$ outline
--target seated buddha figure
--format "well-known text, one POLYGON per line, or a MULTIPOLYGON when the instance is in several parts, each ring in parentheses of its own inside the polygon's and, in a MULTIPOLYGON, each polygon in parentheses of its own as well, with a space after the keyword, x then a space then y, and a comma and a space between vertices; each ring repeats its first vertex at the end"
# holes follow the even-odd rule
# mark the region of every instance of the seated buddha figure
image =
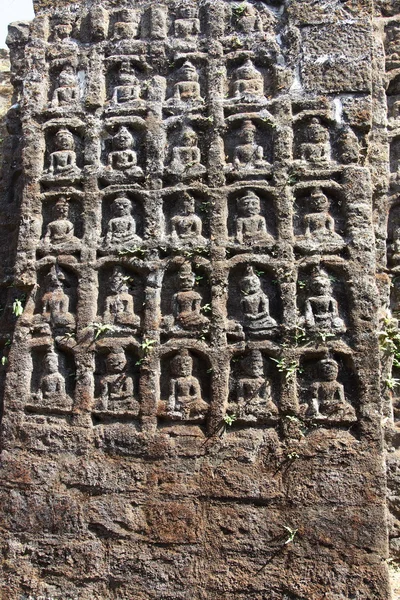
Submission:
POLYGON ((181 145, 172 147, 172 159, 167 170, 170 173, 185 179, 202 175, 206 171, 205 167, 201 164, 201 154, 198 145, 198 137, 195 131, 189 127, 185 127, 181 134, 181 145))
POLYGON ((65 66, 65 64, 76 65, 78 61, 78 54, 79 50, 78 45, 75 40, 72 39, 71 35, 73 31, 73 26, 72 22, 68 16, 62 17, 57 16, 53 22, 53 28, 52 42, 49 46, 47 53, 47 58, 52 67, 56 67, 65 66))
POLYGON ((134 312, 134 304, 132 295, 130 294, 126 279, 121 268, 115 267, 110 280, 109 287, 109 293, 105 301, 105 309, 103 319, 104 323, 115 325, 134 327, 138 327, 140 323, 140 319, 134 312))
POLYGON ((324 271, 320 269, 313 272, 310 284, 310 294, 305 303, 304 317, 301 320, 301 325, 316 332, 337 334, 347 331, 344 322, 340 317, 338 311, 338 304, 332 295, 332 286, 328 274, 324 271))
POLYGON ((169 394, 165 409, 166 416, 175 420, 187 420, 197 422, 204 419, 209 408, 208 403, 203 400, 200 384, 198 380, 193 374, 193 360, 190 354, 187 350, 182 350, 171 360, 171 377, 169 385, 169 394))
POLYGON ((50 166, 48 170, 49 175, 56 178, 66 178, 75 177, 80 174, 80 170, 77 166, 76 161, 75 145, 74 138, 70 131, 66 129, 61 129, 56 133, 54 142, 56 150, 50 154, 50 166))
POLYGON ((175 19, 174 26, 174 33, 175 37, 185 39, 189 39, 199 34, 200 32, 200 21, 198 18, 198 11, 197 7, 183 4, 179 8, 178 14, 178 18, 175 19))
POLYGON ((109 221, 107 225, 105 234, 102 245, 105 250, 121 250, 127 247, 138 244, 142 241, 136 234, 136 223, 131 213, 132 208, 131 201, 122 194, 113 201, 112 208, 113 217, 109 221))
POLYGON ((114 87, 111 103, 114 104, 124 104, 139 100, 141 96, 141 86, 134 70, 128 61, 124 61, 121 65, 119 71, 118 84, 114 87))
POLYGON ((106 358, 106 373, 100 378, 100 394, 96 404, 96 410, 102 410, 120 412, 126 411, 138 413, 139 408, 139 404, 134 398, 134 391, 133 378, 126 374, 127 361, 123 348, 118 348, 111 351, 106 358))
POLYGON ((182 193, 182 207, 179 213, 171 218, 171 240, 177 242, 198 244, 206 242, 205 238, 201 235, 202 231, 202 221, 195 213, 195 201, 193 197, 186 192, 182 193))
POLYGON ((196 329, 203 324, 208 323, 208 319, 201 313, 201 303, 202 299, 199 293, 194 290, 195 280, 195 276, 191 268, 190 264, 186 263, 181 267, 179 274, 179 291, 173 297, 173 313, 177 326, 184 329, 196 329))
POLYGON ((51 103, 51 108, 66 107, 72 107, 78 103, 80 94, 75 73, 71 67, 66 67, 61 72, 58 79, 58 87, 55 89, 51 103))
POLYGON ((269 299, 262 289, 260 280, 254 271, 253 267, 249 266, 245 275, 240 282, 241 291, 242 293, 241 306, 243 314, 243 326, 244 330, 253 335, 264 335, 269 333, 271 329, 277 326, 276 321, 269 315, 269 299))
POLYGON ((45 405, 49 408, 63 408, 68 410, 72 408, 72 400, 66 395, 65 380, 59 371, 58 356, 52 347, 47 352, 44 358, 43 365, 43 372, 40 381, 38 393, 35 395, 40 404, 45 405))
POLYGON ((194 290, 195 282, 195 277, 190 264, 184 263, 180 269, 179 274, 179 291, 174 294, 172 300, 172 316, 167 315, 163 320, 164 327, 168 333, 179 335, 183 333, 190 334, 188 333, 196 334, 204 324, 208 324, 208 320, 201 312, 201 306, 202 298, 200 294, 194 290))
POLYGON ((133 149, 135 146, 135 139, 126 127, 122 126, 112 140, 112 145, 113 149, 108 156, 108 168, 112 170, 122 172, 128 176, 143 176, 143 171, 137 164, 137 152, 133 149))
POLYGON ((178 71, 178 81, 175 85, 173 99, 178 101, 187 102, 204 102, 204 101, 200 93, 199 77, 195 67, 191 62, 187 60, 178 71))
POLYGON ((234 150, 233 161, 233 167, 238 170, 245 169, 264 169, 268 166, 268 162, 264 160, 264 154, 263 147, 257 144, 255 140, 256 127, 251 120, 247 119, 243 123, 239 131, 239 143, 234 150))
POLYGON ((240 13, 236 16, 235 21, 235 28, 247 35, 251 35, 255 33, 263 31, 263 26, 262 21, 259 15, 258 11, 254 5, 249 2, 244 2, 239 6, 240 13))
POLYGON ((140 19, 139 15, 136 11, 128 9, 124 9, 119 12, 118 21, 114 24, 113 31, 113 41, 121 41, 133 39, 138 36, 139 24, 140 19))
POLYGON ((264 79, 262 75, 255 67, 249 58, 245 63, 234 71, 233 78, 233 82, 231 88, 231 98, 236 101, 249 102, 266 102, 266 99, 264 95, 264 79))
POLYGON ((228 411, 236 416, 238 421, 255 422, 262 422, 278 415, 278 410, 272 399, 270 382, 265 378, 264 371, 264 366, 262 353, 258 350, 253 350, 241 361, 242 373, 236 383, 235 390, 236 400, 228 406, 228 411))
POLYGON ((322 245, 326 251, 335 251, 340 249, 344 246, 344 242, 341 236, 335 232, 335 223, 333 218, 329 213, 329 200, 321 190, 315 189, 311 195, 310 200, 312 212, 305 215, 304 219, 305 233, 297 242, 298 248, 307 251, 318 251, 322 245))
POLYGON ((265 219, 260 213, 260 199, 254 192, 249 191, 237 199, 238 215, 236 226, 236 238, 239 244, 249 244, 253 245, 265 243, 274 241, 272 237, 267 231, 265 219))
POLYGON ((54 208, 54 217, 56 218, 47 225, 46 232, 41 243, 41 252, 72 253, 80 249, 81 243, 79 239, 74 236, 74 224, 68 219, 69 211, 69 205, 66 197, 60 197, 57 201, 54 208))
POLYGON ((39 324, 44 321, 53 327, 62 327, 71 328, 75 327, 75 318, 69 311, 69 297, 65 294, 62 283, 63 273, 54 265, 46 277, 46 290, 41 300, 41 314, 34 317, 34 322, 39 324))
POLYGON ((354 409, 349 402, 345 399, 344 388, 342 384, 337 381, 339 370, 337 362, 331 358, 324 358, 317 363, 318 380, 311 384, 310 394, 311 400, 309 403, 306 416, 314 419, 340 421, 354 421, 356 418, 354 409))
POLYGON ((328 129, 324 126, 323 126, 318 118, 313 117, 304 130, 303 141, 300 146, 301 159, 312 163, 325 162, 330 158, 330 137, 328 129))

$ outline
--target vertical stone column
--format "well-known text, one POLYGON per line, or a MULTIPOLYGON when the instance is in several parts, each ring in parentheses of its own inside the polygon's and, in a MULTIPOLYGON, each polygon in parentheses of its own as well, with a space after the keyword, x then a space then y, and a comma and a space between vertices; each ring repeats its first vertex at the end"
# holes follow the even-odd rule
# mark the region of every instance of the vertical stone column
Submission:
POLYGON ((12 339, 0 331, 0 344, 6 347, 2 461, 3 573, 0 584, 7 597, 182 599, 389 599, 384 458, 382 417, 392 417, 390 394, 386 391, 382 413, 381 385, 394 389, 391 349, 382 374, 378 336, 381 316, 386 329, 385 345, 397 335, 397 324, 382 313, 378 294, 387 299, 389 275, 385 262, 386 225, 390 231, 393 283, 396 278, 396 227, 384 217, 390 204, 396 222, 397 114, 387 122, 384 103, 396 111, 396 78, 386 87, 382 40, 396 38, 396 16, 374 12, 369 1, 325 3, 303 0, 175 2, 118 4, 110 0, 56 5, 35 0, 36 18, 31 25, 13 25, 10 39, 14 85, 19 97, 17 125, 22 143, 18 173, 6 179, 6 194, 18 189, 14 212, 19 216, 18 247, 4 323, 14 331, 12 339), (390 161, 392 173, 389 194, 386 170, 390 161))

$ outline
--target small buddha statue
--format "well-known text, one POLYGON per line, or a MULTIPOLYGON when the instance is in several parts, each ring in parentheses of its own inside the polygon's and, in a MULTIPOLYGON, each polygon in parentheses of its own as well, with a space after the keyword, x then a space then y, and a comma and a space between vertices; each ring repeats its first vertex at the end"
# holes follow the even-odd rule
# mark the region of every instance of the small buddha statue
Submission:
POLYGON ((260 213, 260 199, 254 192, 248 191, 237 200, 238 215, 236 226, 236 238, 239 244, 255 244, 272 242, 273 238, 267 231, 265 219, 260 213))
POLYGON ((193 129, 189 127, 186 127, 181 134, 181 145, 172 147, 172 159, 168 169, 169 172, 182 178, 194 177, 205 173, 206 169, 201 163, 201 157, 200 150, 198 147, 198 139, 197 135, 193 129))
POLYGON ((126 279, 121 268, 115 267, 110 280, 109 287, 110 292, 105 301, 105 309, 103 319, 104 323, 123 326, 138 327, 140 323, 140 319, 134 312, 134 304, 132 295, 130 294, 126 279))
POLYGON ((112 212, 114 216, 108 223, 103 241, 103 248, 110 250, 127 247, 131 245, 135 245, 141 242, 140 238, 136 234, 136 223, 131 213, 132 208, 131 201, 123 195, 121 195, 114 200, 112 206, 112 212))
POLYGON ((54 208, 54 217, 56 218, 47 225, 46 232, 41 244, 41 248, 42 252, 50 252, 54 251, 58 253, 70 253, 79 250, 81 246, 80 240, 74 236, 74 224, 68 219, 69 209, 68 200, 64 197, 60 197, 57 201, 54 208))
POLYGON ((121 348, 111 350, 106 359, 106 374, 101 377, 100 382, 100 395, 96 407, 99 410, 114 411, 126 411, 138 413, 138 403, 134 398, 134 387, 132 378, 126 374, 126 370, 127 362, 124 350, 121 348))
POLYGON ((76 164, 76 158, 74 137, 68 129, 61 129, 56 134, 54 143, 56 150, 50 154, 50 165, 48 172, 51 176, 58 177, 64 177, 68 178, 77 176, 80 174, 80 170, 76 164))
POLYGON ((195 67, 191 62, 187 60, 178 71, 178 81, 174 87, 174 95, 173 99, 184 102, 204 102, 204 101, 200 94, 199 76, 195 67))
POLYGON ((202 298, 200 294, 194 290, 195 282, 195 276, 189 263, 184 263, 179 272, 179 291, 173 295, 172 304, 172 319, 169 317, 164 318, 164 326, 173 333, 188 332, 192 331, 195 333, 203 325, 208 324, 208 320, 201 312, 201 306, 202 298))
POLYGON ((398 49, 400 41, 400 25, 396 22, 392 22, 386 31, 386 41, 385 45, 386 55, 386 61, 396 63, 400 61, 400 53, 398 49))
POLYGON ((119 20, 114 24, 113 33, 113 39, 117 41, 120 40, 127 40, 136 38, 138 36, 139 22, 139 16, 137 12, 128 9, 124 9, 119 12, 119 20))
POLYGON ((337 381, 339 371, 337 362, 331 358, 324 358, 319 361, 317 365, 317 371, 320 379, 311 384, 310 397, 312 398, 305 416, 316 419, 324 419, 346 421, 350 420, 354 421, 356 417, 354 408, 345 400, 344 388, 342 384, 337 381))
POLYGON ((174 35, 179 38, 186 39, 194 37, 200 33, 200 21, 198 18, 198 11, 196 7, 184 4, 179 7, 178 17, 175 21, 174 26, 174 35))
POLYGON ((353 164, 358 164, 359 160, 360 150, 360 145, 357 136, 351 128, 347 126, 342 132, 339 138, 339 146, 340 160, 344 165, 353 164))
POLYGON ((398 266, 400 263, 400 227, 396 227, 393 232, 393 240, 389 247, 389 253, 390 263, 394 266, 398 266))
POLYGON ((249 102, 262 101, 266 102, 264 95, 264 79, 262 75, 254 66, 251 60, 249 58, 245 63, 234 71, 233 78, 233 82, 231 88, 231 97, 236 101, 249 102))
POLYGON ((65 294, 62 283, 63 273, 55 266, 53 266, 46 278, 46 290, 41 301, 42 308, 41 312, 41 316, 37 315, 35 322, 44 321, 55 327, 64 327, 71 328, 75 327, 75 318, 69 311, 69 297, 65 294))
POLYGON ((240 5, 240 14, 235 13, 235 28, 242 32, 246 34, 253 34, 256 32, 263 32, 263 27, 261 19, 257 10, 251 3, 245 2, 240 5))
POLYGON ((75 74, 71 67, 65 67, 61 72, 58 79, 58 87, 55 89, 51 103, 51 108, 66 107, 72 107, 78 103, 80 93, 75 74))
POLYGON ((122 126, 112 140, 113 149, 108 156, 108 168, 117 171, 121 171, 130 176, 142 176, 143 172, 141 168, 137 166, 137 153, 133 149, 135 145, 135 139, 126 127, 122 126))
POLYGON ((195 213, 195 202, 194 198, 184 191, 183 195, 182 208, 179 214, 171 218, 171 239, 176 242, 193 243, 199 244, 206 242, 205 238, 201 235, 202 231, 202 221, 195 213))
POLYGON ((61 21, 54 25, 53 30, 53 42, 57 43, 58 42, 69 41, 72 31, 72 24, 67 21, 61 21))
POLYGON ((252 350, 243 360, 241 364, 242 368, 242 376, 237 380, 236 387, 236 401, 228 407, 229 412, 235 414, 238 420, 250 422, 264 421, 269 418, 278 416, 278 409, 272 399, 270 382, 265 378, 264 371, 264 365, 262 353, 258 350, 252 350))
POLYGON ((51 407, 59 407, 61 403, 64 408, 71 408, 67 404, 72 404, 71 400, 66 402, 66 396, 65 381, 63 376, 59 372, 58 357, 53 348, 49 349, 44 358, 43 365, 43 372, 40 381, 39 391, 37 395, 38 399, 43 403, 47 404, 51 407))
POLYGON ((337 334, 345 332, 346 328, 343 320, 339 317, 337 301, 332 297, 332 286, 328 275, 325 271, 318 269, 313 273, 310 285, 310 291, 311 295, 307 298, 305 305, 304 317, 301 322, 308 329, 312 329, 317 332, 337 334))
POLYGON ((150 36, 152 40, 164 40, 167 36, 167 17, 165 7, 159 6, 155 4, 150 6, 149 17, 150 15, 150 36))
POLYGON ((301 249, 308 250, 318 249, 321 244, 328 250, 334 251, 340 249, 344 244, 342 237, 335 232, 335 223, 333 218, 329 213, 329 201, 326 195, 320 189, 315 189, 312 193, 310 199, 312 212, 305 215, 304 219, 305 233, 297 244, 301 249))
POLYGON ((300 150, 301 158, 308 162, 326 162, 330 157, 330 139, 329 132, 326 127, 323 126, 318 118, 312 118, 305 130, 303 143, 301 143, 300 150))
POLYGON ((120 67, 119 74, 119 80, 118 84, 114 89, 111 101, 112 104, 124 104, 135 101, 140 99, 141 91, 140 83, 136 75, 129 62, 123 62, 120 67))
POLYGON ((71 65, 77 63, 78 45, 71 37, 73 27, 72 23, 68 18, 59 20, 57 16, 57 21, 53 26, 53 43, 49 46, 48 57, 53 67, 59 65, 63 66, 67 63, 71 65))
POLYGON ((243 327, 250 333, 256 335, 262 335, 270 332, 272 328, 276 327, 278 323, 269 315, 269 300, 267 296, 263 291, 261 287, 261 283, 252 266, 249 266, 245 275, 241 281, 241 291, 242 293, 241 306, 243 313, 243 327))
POLYGON ((171 377, 169 387, 169 396, 166 405, 166 416, 175 420, 181 420, 200 421, 204 419, 208 411, 209 407, 208 403, 203 400, 201 390, 200 384, 197 378, 193 376, 193 360, 187 350, 183 350, 171 360, 171 377))
POLYGON ((239 132, 239 142, 234 151, 233 165, 235 169, 263 169, 269 166, 263 157, 264 152, 262 146, 257 144, 255 140, 256 127, 251 120, 245 120, 242 125, 239 132))

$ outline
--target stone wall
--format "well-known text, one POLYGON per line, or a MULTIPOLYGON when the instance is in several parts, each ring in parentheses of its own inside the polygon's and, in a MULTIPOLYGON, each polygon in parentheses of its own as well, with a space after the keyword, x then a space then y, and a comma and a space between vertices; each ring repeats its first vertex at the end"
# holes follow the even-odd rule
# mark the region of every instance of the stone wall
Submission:
POLYGON ((400 346, 397 320, 399 244, 397 193, 399 165, 397 19, 397 3, 365 0, 175 1, 52 3, 37 0, 34 23, 13 23, 9 36, 14 92, 3 170, 2 228, 9 236, 1 248, 0 337, 4 407, 2 423, 2 571, 0 587, 5 598, 55 598, 295 600, 389 599, 388 540, 398 561, 398 509, 397 350, 400 346), (386 500, 385 458, 389 467, 389 504, 386 500))

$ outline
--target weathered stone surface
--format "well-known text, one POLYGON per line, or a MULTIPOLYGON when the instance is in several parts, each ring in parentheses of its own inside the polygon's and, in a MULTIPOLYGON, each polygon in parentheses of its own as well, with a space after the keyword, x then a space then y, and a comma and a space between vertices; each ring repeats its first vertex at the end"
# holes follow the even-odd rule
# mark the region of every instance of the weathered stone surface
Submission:
MULTIPOLYGON (((9 29, 13 107, 8 111, 0 195, 3 242, 0 246, 0 390, 4 398, 2 437, 0 594, 3 598, 226 600, 383 600, 396 597, 396 579, 390 591, 387 560, 389 540, 393 572, 400 559, 398 389, 400 354, 398 273, 400 261, 399 206, 399 8, 396 2, 361 0, 222 1, 149 3, 107 0, 84 2, 34 0, 36 17, 32 23, 16 22, 9 29)), ((0 88, 11 92, 6 70, 0 88)))

